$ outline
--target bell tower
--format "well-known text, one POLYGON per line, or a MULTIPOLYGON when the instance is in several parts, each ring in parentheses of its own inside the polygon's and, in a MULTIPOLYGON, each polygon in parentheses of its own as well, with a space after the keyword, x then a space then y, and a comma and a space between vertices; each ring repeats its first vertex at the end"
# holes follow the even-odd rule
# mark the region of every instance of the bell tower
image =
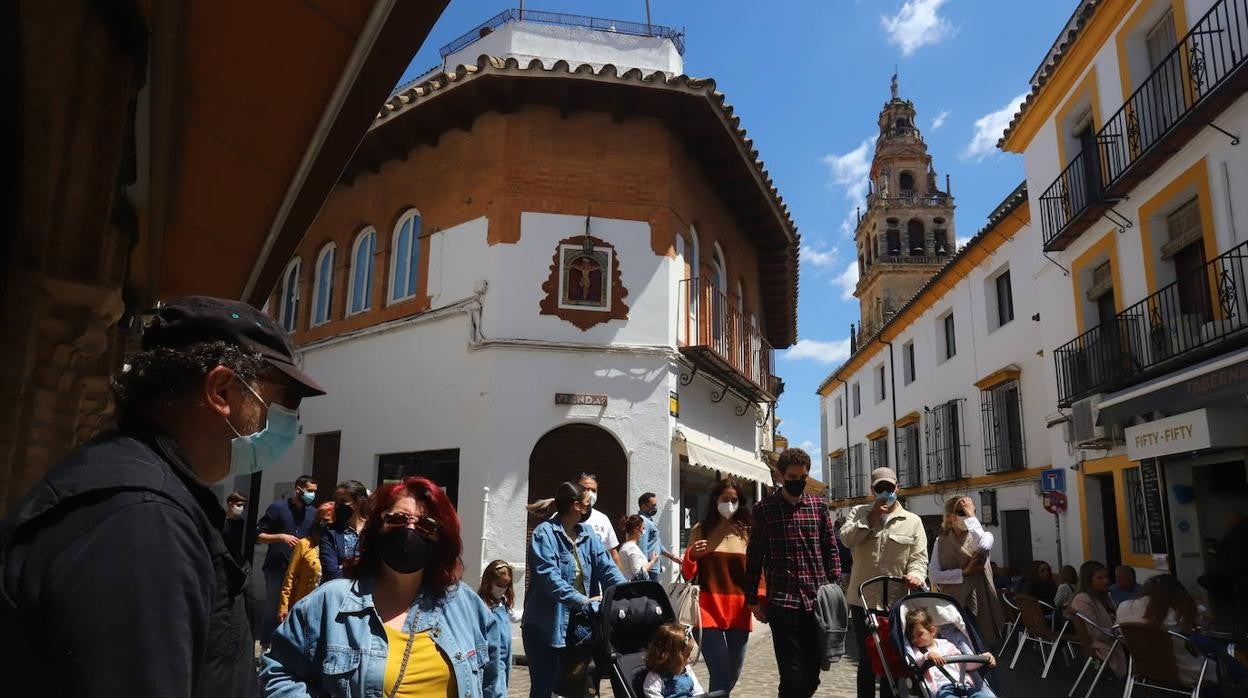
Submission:
POLYGON ((854 295, 859 299, 861 312, 859 337, 870 338, 895 313, 945 264, 955 251, 954 206, 947 178, 944 192, 937 187, 937 177, 925 142, 915 123, 914 103, 899 96, 898 76, 894 74, 891 83, 891 97, 878 116, 879 133, 876 140, 865 210, 860 209, 855 233, 859 278, 854 295))

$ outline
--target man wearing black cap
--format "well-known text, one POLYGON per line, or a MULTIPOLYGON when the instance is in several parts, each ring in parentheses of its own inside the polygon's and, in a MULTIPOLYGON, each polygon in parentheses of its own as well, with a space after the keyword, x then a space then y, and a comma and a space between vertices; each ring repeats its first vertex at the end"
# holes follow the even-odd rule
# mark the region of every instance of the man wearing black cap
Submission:
POLYGON ((285 333, 269 318, 242 302, 188 296, 161 307, 144 333, 141 350, 114 380, 119 428, 101 435, 63 459, 26 495, 0 533, 0 674, 5 677, 5 695, 77 696, 258 696, 250 625, 245 606, 247 574, 225 545, 221 532, 225 513, 208 485, 255 472, 277 460, 298 434, 295 411, 302 398, 325 392, 298 368, 285 333))

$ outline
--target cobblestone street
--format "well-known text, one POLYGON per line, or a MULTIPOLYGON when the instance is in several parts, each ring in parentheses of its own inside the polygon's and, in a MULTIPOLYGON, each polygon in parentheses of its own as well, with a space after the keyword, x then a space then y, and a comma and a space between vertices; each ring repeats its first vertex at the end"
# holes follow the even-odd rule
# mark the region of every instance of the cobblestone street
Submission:
MULTIPOLYGON (((1027 647, 1014 670, 1006 668, 1013 655, 1016 645, 1011 642, 999 672, 999 698, 1045 698, 1067 694, 1083 665, 1083 659, 1056 658, 1047 678, 1040 680, 1041 663, 1033 646, 1027 647)), ((734 698, 761 698, 775 695, 778 679, 769 630, 765 625, 758 625, 751 637, 742 676, 733 694, 734 698)), ((847 656, 822 675, 815 698, 852 698, 856 695, 855 682, 857 663, 853 657, 847 656)), ((509 694, 514 698, 522 698, 528 695, 529 685, 527 667, 517 665, 513 671, 509 694)), ((1122 682, 1104 676, 1092 698, 1109 698, 1122 694, 1122 682)), ((700 663, 694 669, 704 687, 709 685, 705 665, 700 663)), ((1089 671, 1081 685, 1080 696, 1085 693, 1093 671, 1089 671)), ((602 696, 615 696, 609 685, 604 681, 602 696)))

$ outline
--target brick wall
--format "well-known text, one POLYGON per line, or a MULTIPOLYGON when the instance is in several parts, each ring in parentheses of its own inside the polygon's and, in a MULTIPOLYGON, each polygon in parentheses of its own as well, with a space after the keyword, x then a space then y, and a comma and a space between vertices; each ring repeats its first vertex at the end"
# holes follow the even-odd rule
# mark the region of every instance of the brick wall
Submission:
MULTIPOLYGON (((301 297, 295 333, 296 342, 305 343, 427 311, 428 234, 484 216, 489 218, 488 242, 492 245, 513 243, 519 240, 521 211, 581 215, 647 221, 651 227, 651 247, 656 255, 675 255, 675 235, 696 227, 704 268, 717 241, 725 256, 730 290, 742 280, 747 312, 756 312, 760 305, 756 248, 697 164, 660 118, 634 117, 615 122, 610 114, 578 110, 563 118, 556 107, 528 106, 510 114, 486 113, 476 119, 469 132, 450 130, 434 145, 417 145, 403 159, 387 161, 378 173, 361 175, 350 185, 338 184, 299 247, 301 297), (403 213, 414 207, 422 214, 422 236, 417 296, 412 300, 385 306, 394 226, 403 213), (372 310, 345 318, 351 249, 356 235, 370 224, 378 230, 372 310), (314 267, 319 251, 331 241, 337 245, 331 321, 310 329, 314 267)), ((275 290, 269 307, 276 314, 279 306, 275 290)))

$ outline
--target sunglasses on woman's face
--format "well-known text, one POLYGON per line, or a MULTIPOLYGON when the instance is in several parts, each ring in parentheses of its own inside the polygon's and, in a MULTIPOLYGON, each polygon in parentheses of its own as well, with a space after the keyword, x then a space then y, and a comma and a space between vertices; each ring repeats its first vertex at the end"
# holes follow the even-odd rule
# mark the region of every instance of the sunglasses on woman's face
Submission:
POLYGON ((403 512, 389 512, 382 515, 382 522, 387 525, 405 527, 414 525, 416 531, 429 538, 437 538, 440 531, 440 524, 431 517, 414 515, 403 512))

